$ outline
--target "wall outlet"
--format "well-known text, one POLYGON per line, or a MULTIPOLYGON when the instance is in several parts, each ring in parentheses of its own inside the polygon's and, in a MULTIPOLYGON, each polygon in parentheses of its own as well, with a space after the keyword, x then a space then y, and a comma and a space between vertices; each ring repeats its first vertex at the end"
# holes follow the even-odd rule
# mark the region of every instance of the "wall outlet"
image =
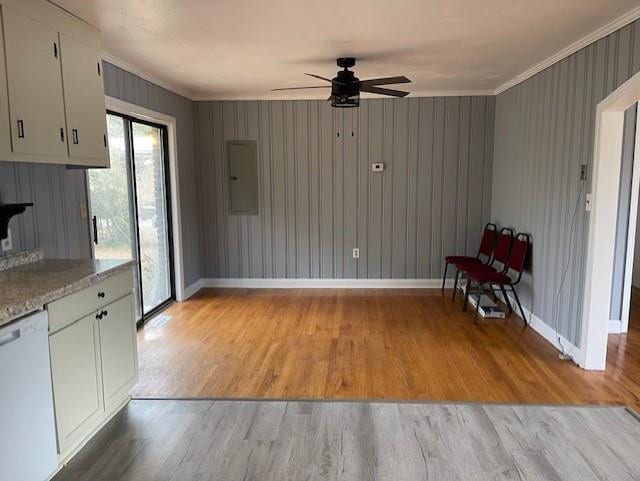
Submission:
POLYGON ((372 163, 372 171, 375 172, 380 172, 384 171, 384 164, 383 162, 380 162, 376 163, 372 163))
POLYGON ((586 164, 582 164, 581 166, 580 175, 580 180, 583 181, 587 180, 587 166, 586 164))
POLYGON ((359 259, 359 248, 353 248, 353 258, 355 259, 359 259))
POLYGON ((585 210, 588 212, 592 211, 592 195, 591 193, 587 193, 586 195, 585 204, 585 210))
POLYGON ((13 249, 11 229, 8 229, 7 233, 7 237, 1 241, 1 248, 4 253, 13 249))

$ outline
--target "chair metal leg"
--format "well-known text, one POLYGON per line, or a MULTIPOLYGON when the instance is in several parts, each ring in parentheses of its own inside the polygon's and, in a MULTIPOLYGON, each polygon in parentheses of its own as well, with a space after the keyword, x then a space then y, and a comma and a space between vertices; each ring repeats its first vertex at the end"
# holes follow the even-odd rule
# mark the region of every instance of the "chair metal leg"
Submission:
POLYGON ((513 311, 513 309, 510 301, 505 288, 504 285, 500 285, 500 288, 504 297, 504 300, 509 310, 509 314, 510 316, 513 311))
POLYGON ((446 276, 449 263, 445 262, 445 266, 443 275, 442 288, 441 290, 444 291, 445 287, 446 280, 446 276))
POLYGON ((476 307, 474 315, 474 322, 477 322, 477 320, 479 312, 480 301, 483 294, 483 286, 479 284, 478 293, 478 298, 476 303, 476 307))
POLYGON ((456 273, 454 279, 454 283, 452 297, 452 301, 455 301, 457 289, 459 278, 460 271, 457 269, 456 268, 456 273))
POLYGON ((471 281, 468 277, 467 280, 467 285, 466 287, 464 299, 462 311, 466 313, 468 301, 471 289, 471 281))
POLYGON ((525 327, 529 325, 529 323, 527 319, 520 301, 514 286, 510 286, 512 291, 514 294, 515 299, 522 315, 523 322, 525 323, 525 327))
POLYGON ((489 287, 490 287, 493 296, 493 300, 496 302, 498 301, 498 297, 496 293, 495 286, 491 284, 489 287))

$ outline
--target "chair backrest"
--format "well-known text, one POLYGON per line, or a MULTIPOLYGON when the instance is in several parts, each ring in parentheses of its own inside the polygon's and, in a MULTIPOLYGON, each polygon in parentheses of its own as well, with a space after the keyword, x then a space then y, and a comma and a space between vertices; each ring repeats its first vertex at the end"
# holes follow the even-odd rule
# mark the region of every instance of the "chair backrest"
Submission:
POLYGON ((525 233, 518 233, 512 247, 507 264, 509 269, 513 271, 517 274, 517 278, 513 282, 514 284, 520 281, 525 264, 530 245, 530 235, 525 233))
POLYGON ((506 271, 514 238, 514 232, 512 228, 503 227, 500 231, 497 241, 492 262, 498 261, 503 265, 506 271))
POLYGON ((492 223, 487 223, 484 229, 477 257, 480 258, 481 255, 486 256, 489 260, 493 253, 496 241, 497 233, 497 226, 492 223))

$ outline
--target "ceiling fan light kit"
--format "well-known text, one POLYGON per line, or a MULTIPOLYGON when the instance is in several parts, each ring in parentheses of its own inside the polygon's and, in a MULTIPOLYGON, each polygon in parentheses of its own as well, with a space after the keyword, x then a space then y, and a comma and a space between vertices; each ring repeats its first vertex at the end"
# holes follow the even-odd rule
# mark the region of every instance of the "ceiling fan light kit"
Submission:
POLYGON ((331 87, 331 94, 328 100, 331 102, 331 106, 337 108, 347 108, 358 107, 360 102, 360 92, 366 92, 395 97, 404 97, 408 95, 408 92, 378 87, 384 85, 412 82, 407 77, 401 76, 361 80, 355 76, 354 72, 348 69, 355 66, 356 59, 352 57, 343 57, 337 59, 337 64, 342 70, 338 71, 336 77, 329 79, 318 75, 305 73, 307 75, 330 83, 330 85, 320 86, 297 87, 272 89, 275 91, 326 88, 331 87))

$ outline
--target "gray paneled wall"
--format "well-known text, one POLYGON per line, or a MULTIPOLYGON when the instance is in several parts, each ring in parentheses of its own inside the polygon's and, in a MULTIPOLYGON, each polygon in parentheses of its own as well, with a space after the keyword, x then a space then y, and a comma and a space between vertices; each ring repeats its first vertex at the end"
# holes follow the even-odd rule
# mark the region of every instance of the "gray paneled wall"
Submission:
POLYGON ((497 97, 492 209, 492 217, 499 222, 531 233, 533 237, 533 250, 531 270, 524 278, 521 288, 525 305, 552 327, 557 322, 560 333, 577 345, 579 340, 588 222, 588 215, 584 209, 585 192, 590 190, 596 104, 640 69, 640 22, 636 22, 583 49, 497 97), (589 181, 580 183, 580 164, 589 165, 589 181), (576 227, 571 232, 570 225, 577 204, 576 227), (560 292, 561 278, 566 267, 567 273, 563 288, 560 292))
POLYGON ((483 224, 489 220, 495 99, 489 96, 363 100, 359 109, 332 109, 326 101, 270 101, 198 102, 196 106, 201 205, 203 277, 328 278, 440 278, 443 255, 455 252, 475 252, 483 224), (228 216, 228 200, 225 141, 231 139, 257 139, 260 209, 259 216, 228 216), (385 162, 384 173, 371 172, 371 162, 385 162), (360 260, 352 259, 353 247, 360 248, 360 260))
POLYGON ((8 162, 0 161, 0 203, 33 202, 35 206, 27 208, 24 214, 12 218, 10 225, 14 249, 5 254, 38 247, 43 249, 47 257, 68 257, 72 258, 89 257, 91 253, 88 219, 81 216, 81 204, 86 202, 86 184, 83 170, 68 170, 63 166, 8 162))
POLYGON ((194 144, 194 105, 192 101, 153 84, 111 64, 104 62, 104 78, 106 95, 174 117, 177 125, 177 142, 179 169, 179 181, 181 205, 182 236, 184 256, 184 282, 187 287, 201 277, 200 260, 200 237, 198 213, 199 212, 194 144))

